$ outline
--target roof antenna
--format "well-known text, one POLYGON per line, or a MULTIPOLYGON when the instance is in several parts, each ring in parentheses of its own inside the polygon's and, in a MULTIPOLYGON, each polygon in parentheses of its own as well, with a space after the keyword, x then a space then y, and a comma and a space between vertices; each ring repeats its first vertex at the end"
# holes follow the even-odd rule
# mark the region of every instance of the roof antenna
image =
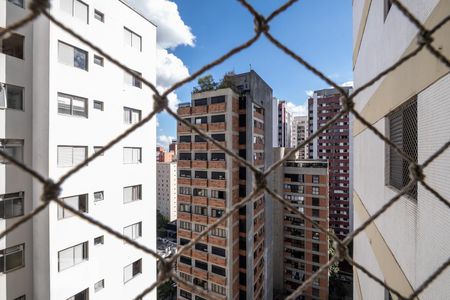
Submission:
POLYGON ((250 71, 252 71, 252 65, 250 64, 249 63, 250 71))

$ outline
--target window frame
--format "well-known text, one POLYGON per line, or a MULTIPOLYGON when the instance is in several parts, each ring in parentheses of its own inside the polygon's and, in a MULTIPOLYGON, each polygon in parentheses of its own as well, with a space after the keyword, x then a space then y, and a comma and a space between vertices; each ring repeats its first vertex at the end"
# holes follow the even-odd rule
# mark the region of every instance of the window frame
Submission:
POLYGON ((138 109, 127 107, 123 107, 124 117, 124 123, 130 125, 138 123, 140 120, 141 122, 142 115, 142 111, 138 109), (137 113, 138 115, 138 120, 134 122, 133 121, 133 113, 137 113))
POLYGON ((58 261, 58 272, 61 272, 65 270, 69 269, 73 267, 89 260, 89 251, 88 240, 84 242, 80 243, 66 248, 58 251, 57 253, 58 261), (63 269, 61 268, 60 259, 61 261, 60 253, 69 249, 73 249, 73 264, 69 266, 67 266, 63 269), (82 247, 82 257, 80 261, 76 263, 75 254, 76 253, 75 248, 75 247, 80 246, 82 247))
POLYGON ((57 109, 58 115, 69 116, 74 117, 83 118, 87 119, 89 116, 89 111, 88 106, 89 102, 88 98, 86 98, 74 95, 58 92, 57 95, 57 109), (84 115, 74 114, 74 107, 73 102, 74 100, 81 101, 85 102, 84 103, 85 110, 84 115), (60 110, 60 103, 59 98, 61 97, 62 98, 66 98, 70 99, 70 113, 65 113, 61 111, 60 110))
MULTIPOLYGON (((142 221, 140 221, 127 226, 123 227, 123 235, 127 237, 132 240, 136 240, 140 238, 142 238, 142 221), (127 230, 128 230, 131 229, 131 235, 127 234, 126 231, 127 230)), ((125 240, 124 243, 126 243, 125 240)))
MULTIPOLYGON (((139 44, 140 42, 139 48, 139 52, 142 52, 142 44, 143 46, 142 40, 142 36, 133 31, 125 26, 124 27, 124 31, 130 33, 130 35, 131 39, 129 44, 127 43, 126 42, 124 38, 124 41, 126 46, 130 46, 130 48, 134 49, 133 44, 133 35, 139 38, 139 44)), ((125 36, 124 37, 125 39, 125 36)))
MULTIPOLYGON (((22 162, 24 161, 24 140, 18 139, 0 139, 0 149, 19 161, 22 162), (15 149, 13 150, 18 152, 16 153, 9 153, 11 152, 7 150, 9 149, 15 149)), ((2 156, 1 158, 0 156, 0 164, 10 164, 9 160, 2 156)))
POLYGON ((77 165, 83 161, 88 157, 88 147, 86 146, 82 146, 64 145, 57 145, 57 167, 60 168, 68 168, 73 167, 77 165), (72 148, 72 164, 68 166, 63 166, 59 164, 60 160, 60 157, 59 148, 72 148), (83 160, 79 162, 74 163, 74 156, 73 149, 84 148, 85 150, 85 155, 83 160))
POLYGON ((143 199, 142 188, 142 184, 138 184, 138 185, 127 186, 123 188, 124 195, 123 196, 123 202, 124 204, 133 202, 137 201, 141 201, 143 199), (131 194, 132 196, 130 201, 125 201, 125 189, 128 189, 126 188, 131 188, 131 194), (134 189, 137 188, 138 190, 137 194, 135 195, 139 196, 138 198, 134 199, 133 200, 133 196, 135 193, 134 189))
POLYGON ((10 219, 25 215, 24 214, 25 206, 25 194, 24 190, 19 192, 13 193, 0 194, 0 219, 5 219, 3 220, 10 219), (14 201, 17 200, 21 200, 22 201, 20 214, 14 214, 15 210, 16 209, 10 209, 13 213, 9 215, 6 214, 6 205, 8 204, 12 206, 12 208, 15 204, 14 201))
POLYGON ((123 283, 125 284, 135 278, 141 274, 142 274, 142 258, 141 258, 124 267, 123 268, 123 283), (128 280, 125 278, 126 272, 125 274, 125 269, 129 267, 133 268, 132 269, 132 278, 131 276, 128 280), (135 273, 134 267, 135 269, 135 263, 137 267, 138 266, 139 266, 139 270, 135 273))
POLYGON ((140 147, 123 147, 123 164, 141 164, 142 162, 142 148, 140 147), (126 151, 131 151, 131 161, 127 161, 125 158, 126 151), (135 154, 136 156, 136 149, 138 156, 136 161, 136 159, 135 154))
POLYGON ((4 249, 0 250, 0 262, 1 262, 0 266, 2 267, 0 270, 0 274, 6 274, 10 272, 12 272, 21 268, 25 267, 25 243, 21 243, 23 244, 20 244, 4 248, 4 249), (21 258, 21 264, 11 269, 6 270, 7 263, 6 262, 7 256, 13 254, 19 253, 21 252, 22 253, 21 258), (6 253, 8 250, 13 252, 6 253), (13 251, 15 247, 17 250, 13 251))
MULTIPOLYGON (((78 69, 83 70, 87 72, 89 71, 89 52, 63 41, 59 40, 58 41, 58 62, 61 64, 72 67, 78 69), (69 64, 61 60, 59 45, 62 44, 71 48, 73 48, 74 52, 73 53, 73 60, 72 64, 69 64), (76 59, 75 61, 76 54, 75 56, 75 51, 77 51, 81 53, 84 53, 86 58, 85 64, 85 68, 81 68, 81 67, 75 65, 76 59)), ((77 1, 79 0, 75 0, 73 1, 77 1)))
POLYGON ((104 111, 104 102, 99 100, 93 100, 93 109, 101 111, 104 111), (99 107, 96 107, 96 105, 98 106, 99 104, 99 107))
POLYGON ((9 110, 9 109, 21 111, 25 111, 24 106, 25 102, 24 101, 24 94, 25 88, 21 86, 11 84, 3 83, 0 82, 0 109, 4 109, 9 110), (18 108, 10 107, 8 99, 9 99, 8 95, 8 91, 11 87, 19 89, 21 93, 20 102, 20 108, 18 108))
MULTIPOLYGON (((60 199, 61 201, 70 206, 70 205, 64 202, 64 199, 66 199, 78 197, 77 204, 77 211, 88 214, 89 210, 89 194, 85 193, 87 194, 82 194, 70 196, 65 197, 60 199), (85 198, 84 198, 86 202, 84 206, 85 210, 86 211, 80 210, 80 204, 82 200, 81 196, 85 196, 85 198)), ((61 220, 70 218, 76 215, 74 214, 73 214, 68 210, 62 206, 58 205, 57 212, 58 220, 61 220), (69 212, 64 212, 67 210, 69 212), (68 214, 67 216, 65 215, 68 214)), ((73 207, 72 207, 72 208, 76 209, 73 207)))
POLYGON ((96 9, 94 9, 94 19, 95 19, 103 23, 105 23, 105 14, 102 12, 96 9), (97 18, 98 15, 101 18, 97 18))
MULTIPOLYGON (((0 40, 0 53, 12 57, 23 60, 25 60, 25 36, 22 35, 15 32, 10 32, 8 37, 4 38, 0 40), (16 40, 14 41, 20 41, 20 47, 18 47, 14 47, 10 49, 7 48, 5 53, 4 44, 6 40, 6 43, 16 40), (19 48, 19 52, 16 51, 19 48)), ((1 27, 0 28, 0 29, 5 30, 5 28, 1 27)))

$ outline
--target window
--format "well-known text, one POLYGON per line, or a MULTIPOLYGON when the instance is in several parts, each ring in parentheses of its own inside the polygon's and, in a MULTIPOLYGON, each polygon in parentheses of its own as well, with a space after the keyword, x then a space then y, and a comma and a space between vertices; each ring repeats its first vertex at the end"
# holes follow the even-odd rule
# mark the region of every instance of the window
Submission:
POLYGON ((199 99, 193 100, 193 105, 196 106, 206 106, 207 104, 207 98, 203 98, 199 99))
POLYGON ((319 217, 320 216, 320 212, 319 209, 312 209, 312 216, 315 217, 319 217))
POLYGON ((88 52, 60 41, 58 43, 58 61, 63 64, 84 70, 88 71, 88 52))
MULTIPOLYGON (((61 201, 65 203, 65 204, 78 211, 87 213, 88 211, 88 194, 82 194, 84 195, 79 195, 70 197, 62 198, 61 201)), ((58 206, 58 219, 61 219, 68 218, 74 215, 72 212, 65 208, 61 206, 58 206)))
MULTIPOLYGON (((138 88, 142 88, 142 83, 138 77, 132 75, 127 72, 125 72, 124 75, 124 82, 128 85, 130 85, 138 88)), ((141 75, 143 74, 136 71, 130 70, 133 73, 139 76, 143 76, 141 75)))
POLYGON ((88 99, 66 94, 58 93, 58 113, 66 115, 78 116, 88 118, 88 109, 87 105, 88 99))
POLYGON ((179 177, 182 178, 191 178, 191 170, 180 170, 179 173, 179 177))
POLYGON ((0 273, 5 273, 21 268, 25 266, 25 245, 21 244, 1 250, 0 251, 0 273))
POLYGON ((132 279, 139 274, 143 273, 142 272, 142 259, 139 259, 131 264, 124 267, 123 273, 124 279, 124 283, 125 283, 132 279))
POLYGON ((220 123, 225 122, 225 115, 215 115, 211 116, 211 123, 220 123))
POLYGON ((179 243, 181 246, 185 245, 189 243, 189 240, 181 238, 180 237, 179 243))
MULTIPOLYGON (((408 155, 417 163, 418 159, 417 118, 417 97, 414 97, 388 115, 389 127, 389 134, 390 140, 408 155)), ((409 163, 400 156, 392 147, 389 151, 388 161, 389 160, 388 170, 389 170, 388 184, 393 187, 400 190, 406 186, 410 182, 409 173, 409 163)), ((411 197, 415 199, 417 198, 417 183, 406 193, 411 197)))
POLYGON ((312 243, 312 250, 318 252, 320 251, 320 245, 316 243, 312 243))
POLYGON ((97 236, 99 237, 94 238, 94 245, 103 245, 104 243, 104 237, 103 235, 101 236, 97 236))
POLYGON ((139 110, 126 107, 124 107, 124 123, 127 124, 133 124, 138 123, 141 119, 141 111, 139 110))
POLYGON ((191 141, 191 137, 190 135, 188 136, 181 136, 179 137, 180 143, 190 143, 191 141))
POLYGON ((180 260, 179 258, 180 263, 182 263, 187 265, 191 265, 192 263, 191 258, 184 256, 180 256, 180 260))
POLYGON ((101 12, 95 9, 94 12, 94 18, 98 20, 99 21, 104 22, 104 14, 101 12))
POLYGON ((20 192, 16 193, 12 193, 0 195, 0 218, 5 219, 13 218, 15 217, 22 216, 24 213, 24 192, 20 192))
POLYGON ((125 27, 124 28, 124 41, 125 45, 138 50, 141 51, 142 51, 142 37, 125 27))
POLYGON ((207 207, 199 206, 194 206, 194 214, 206 216, 207 214, 207 207))
POLYGON ((225 141, 225 134, 212 134, 211 136, 214 140, 219 141, 225 141))
POLYGON ((212 245, 211 253, 218 256, 225 257, 226 257, 226 253, 225 249, 213 246, 212 245))
POLYGON ((142 237, 142 222, 140 222, 124 227, 123 231, 124 235, 133 240, 135 240, 141 237, 142 237))
POLYGON ((197 232, 203 232, 207 227, 206 225, 196 224, 194 224, 194 231, 197 232))
MULTIPOLYGON (((11 139, 0 139, 0 150, 2 150, 15 159, 20 162, 23 162, 23 140, 11 139)), ((8 164, 9 162, 4 156, 0 157, 0 163, 4 164, 8 164)))
POLYGON ((104 58, 100 56, 96 55, 94 55, 94 63, 98 65, 103 67, 104 65, 104 58))
POLYGON ((315 206, 320 206, 320 199, 318 198, 312 198, 312 205, 315 206))
POLYGON ((10 109, 23 110, 23 94, 24 88, 22 87, 7 84, 1 83, 0 84, 0 108, 10 109))
POLYGON ((312 190, 312 194, 315 195, 319 195, 319 187, 314 187, 313 185, 312 190))
POLYGON ((226 238, 226 230, 224 229, 219 228, 215 228, 210 231, 210 235, 213 236, 224 238, 226 238))
POLYGON ((216 284, 212 283, 211 284, 211 290, 216 293, 218 294, 225 295, 226 295, 226 288, 216 284))
POLYGON ((316 184, 318 184, 320 179, 319 176, 320 175, 312 175, 312 182, 316 184))
POLYGON ((89 300, 89 289, 86 289, 82 291, 71 297, 65 300, 89 300))
POLYGON ((102 101, 94 100, 93 102, 94 106, 94 110, 95 109, 102 111, 104 110, 104 103, 102 101))
POLYGON ((26 295, 21 295, 23 296, 20 296, 16 298, 13 299, 15 300, 26 300, 26 295))
POLYGON ((208 270, 208 264, 205 262, 197 260, 195 260, 195 267, 206 271, 208 270))
POLYGON ((218 266, 212 265, 211 268, 212 273, 214 273, 222 276, 226 276, 226 270, 223 268, 218 266))
POLYGON ((195 171, 195 178, 203 179, 207 179, 207 171, 195 171))
POLYGON ((194 160, 203 161, 207 161, 207 153, 195 153, 194 158, 194 160))
POLYGON ((60 251, 58 253, 58 271, 60 272, 76 265, 83 262, 88 260, 88 241, 83 243, 79 244, 60 251))
POLYGON ((226 197, 226 192, 224 191, 215 190, 211 190, 211 198, 220 199, 225 199, 226 197))
POLYGON ((208 252, 208 246, 204 244, 200 243, 196 243, 198 244, 195 244, 195 249, 200 251, 207 252, 208 252))
POLYGON ((94 291, 97 292, 103 289, 104 287, 104 279, 103 279, 99 281, 94 284, 94 291))
POLYGON ((141 155, 142 148, 130 147, 124 147, 123 150, 123 163, 126 164, 137 164, 142 162, 141 155))
POLYGON ((18 6, 22 8, 24 8, 24 4, 23 0, 9 0, 7 1, 18 6))
POLYGON ((179 276, 183 279, 188 282, 192 282, 192 276, 186 273, 180 272, 179 271, 179 276))
POLYGON ((211 153, 211 161, 225 161, 225 153, 221 153, 219 153, 215 152, 211 153))
POLYGON ((191 230, 191 223, 184 221, 179 221, 179 227, 182 229, 187 230, 191 230))
POLYGON ((191 195, 191 188, 189 187, 185 187, 181 186, 180 188, 179 186, 179 194, 186 195, 191 195))
POLYGON ((180 296, 186 299, 187 299, 191 300, 192 298, 192 294, 184 290, 180 289, 180 296))
MULTIPOLYGON (((19 34, 10 32, 8 37, 3 37, 5 38, 0 39, 0 53, 21 59, 24 59, 24 36, 23 36, 19 34)), ((0 27, 0 31, 6 30, 4 28, 0 27)))
POLYGON ((191 211, 191 206, 188 204, 179 204, 179 212, 181 212, 190 213, 191 211))
POLYGON ((222 215, 223 215, 225 211, 221 209, 211 209, 211 217, 218 218, 222 217, 222 215))
POLYGON ((225 173, 223 172, 211 172, 211 179, 218 180, 225 180, 225 173))
POLYGON ((103 201, 104 199, 104 192, 102 191, 98 191, 100 192, 94 192, 94 202, 103 201))
POLYGON ((60 2, 60 6, 61 10, 84 22, 88 23, 88 5, 79 0, 61 0, 60 2))
POLYGON ((207 197, 207 191, 208 193, 207 189, 194 188, 193 191, 193 196, 203 197, 207 197))
MULTIPOLYGON (((193 281, 194 285, 199 286, 205 290, 207 290, 208 286, 208 282, 205 280, 200 279, 195 277, 193 281)), ((197 300, 197 296, 196 295, 196 300, 197 300)))
POLYGON ((212 97, 211 100, 211 104, 224 103, 225 101, 225 96, 214 96, 216 97, 212 97))
POLYGON ((60 167, 71 167, 77 165, 82 162, 87 158, 87 147, 83 146, 58 146, 57 149, 57 166, 60 167))
POLYGON ((142 186, 140 185, 136 185, 134 186, 124 187, 123 191, 124 197, 124 203, 128 203, 133 201, 142 200, 142 186))

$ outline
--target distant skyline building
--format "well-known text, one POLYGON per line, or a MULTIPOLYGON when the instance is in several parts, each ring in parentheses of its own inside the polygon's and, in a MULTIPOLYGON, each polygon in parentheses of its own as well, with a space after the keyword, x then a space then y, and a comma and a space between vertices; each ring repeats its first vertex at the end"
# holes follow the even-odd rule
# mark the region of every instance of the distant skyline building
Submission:
POLYGON ((162 146, 157 146, 156 149, 156 161, 159 162, 172 162, 174 159, 175 155, 176 154, 172 151, 167 152, 162 146))
POLYGON ((157 172, 156 171, 157 178, 157 189, 156 193, 157 203, 157 208, 159 212, 171 222, 177 220, 177 164, 174 160, 174 162, 156 162, 157 172))
MULTIPOLYGON (((343 239, 352 231, 352 179, 351 156, 351 144, 352 144, 350 132, 351 118, 347 114, 322 133, 309 144, 309 159, 323 159, 328 160, 329 166, 329 224, 339 238, 343 239)), ((314 133, 340 111, 340 94, 334 89, 325 89, 314 91, 313 96, 308 99, 308 125, 310 134, 314 133)), ((352 87, 343 87, 347 92, 351 92, 352 87)))
MULTIPOLYGON (((296 289, 322 266, 328 263, 328 237, 297 214, 289 210, 282 204, 274 199, 273 216, 274 233, 273 244, 273 271, 274 299, 283 299, 296 289)), ((292 158, 288 160, 273 172, 273 190, 307 216, 324 227, 328 229, 328 212, 329 208, 328 197, 328 164, 326 160, 301 160, 292 158)), ((328 272, 323 272, 301 296, 304 300, 321 299, 328 299, 328 272)), ((280 148, 274 148, 274 160, 279 160, 291 149, 280 148)))
MULTIPOLYGON (((295 148, 302 143, 303 143, 308 136, 309 133, 308 128, 308 117, 306 116, 297 116, 293 117, 291 133, 291 148, 295 148)), ((300 149, 297 154, 298 159, 307 159, 308 157, 308 145, 306 145, 300 149)))
POLYGON ((287 102, 281 99, 278 103, 278 147, 284 147, 291 148, 292 134, 292 119, 293 117, 291 113, 287 108, 287 102))
MULTIPOLYGON (((415 298, 426 299, 450 299, 450 271, 448 267, 436 277, 437 271, 448 262, 450 250, 450 211, 448 206, 440 200, 421 183, 412 185, 398 200, 353 239, 353 254, 355 260, 380 280, 407 299, 432 276, 432 282, 415 298)), ((355 110, 370 124, 376 128, 409 156, 411 160, 421 166, 450 140, 450 78, 449 67, 425 49, 355 97, 355 110)), ((416 45, 421 34, 416 25, 403 15, 391 1, 373 1, 369 8, 364 5, 364 0, 353 1, 354 65, 353 64, 355 89, 359 89, 373 78, 409 54, 416 45)), ((353 128, 354 148, 354 225, 357 229, 402 191, 410 180, 409 163, 361 122, 355 120, 353 128)), ((425 167, 421 167, 426 184, 448 201, 450 197, 450 150, 446 149, 425 167)), ((403 5, 427 28, 433 28, 450 14, 450 2, 442 0, 432 1, 402 1, 403 5)), ((354 268, 353 300, 399 299, 359 269, 354 268)), ((432 35, 433 45, 443 56, 450 58, 450 27, 444 25, 432 35)))
MULTIPOLYGON (((177 264, 179 276, 201 288, 211 295, 211 299, 272 299, 272 277, 271 240, 272 216, 271 201, 262 193, 213 230, 192 249, 181 256, 177 264)), ((215 145, 207 141, 179 122, 177 136, 178 148, 178 246, 184 245, 219 218, 228 210, 253 190, 253 176, 246 167, 240 166, 215 145)), ((234 87, 194 93, 190 104, 179 105, 178 114, 186 120, 206 132, 217 141, 259 168, 263 169, 271 164, 272 158, 264 155, 272 150, 272 89, 253 71, 231 76, 234 87)), ((178 299, 203 299, 187 286, 178 284, 178 299)))
MULTIPOLYGON (((20 27, 0 39, 0 145, 3 150, 42 176, 56 181, 152 111, 151 90, 134 76, 113 65, 104 57, 46 18, 41 17, 20 27)), ((133 299, 157 279, 156 259, 76 216, 70 211, 50 201, 49 205, 31 219, 0 239, 0 300, 50 300, 133 299)), ((154 119, 79 170, 64 182, 59 199, 69 206, 150 249, 156 249, 156 180, 155 175, 156 163, 152 153, 156 146, 156 123, 154 119)), ((156 26, 121 1, 87 0, 53 0, 49 13, 138 74, 155 83, 156 76, 156 26)), ((2 158, 0 162, 0 232, 7 230, 42 204, 43 184, 2 158)), ((2 30, 17 21, 29 17, 31 0, 0 1, 0 26, 2 30)), ((141 298, 146 300, 157 299, 155 291, 141 298)))

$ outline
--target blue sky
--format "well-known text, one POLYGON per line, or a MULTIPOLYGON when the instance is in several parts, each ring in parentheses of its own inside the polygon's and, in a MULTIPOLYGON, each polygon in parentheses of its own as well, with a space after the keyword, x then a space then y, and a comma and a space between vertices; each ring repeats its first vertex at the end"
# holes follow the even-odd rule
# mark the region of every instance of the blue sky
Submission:
MULTIPOLYGON (((288 10, 274 19, 270 25, 271 33, 291 49, 303 57, 339 84, 352 80, 352 21, 351 0, 303 0, 295 4, 288 10)), ((178 12, 183 22, 188 26, 195 39, 193 43, 182 42, 175 47, 165 49, 180 59, 191 73, 253 36, 253 18, 236 0, 174 0, 178 7, 178 12)), ((266 38, 262 37, 256 44, 209 71, 216 79, 220 79, 226 71, 245 72, 252 67, 273 89, 275 97, 292 102, 291 108, 300 113, 307 98, 307 91, 329 87, 329 86, 271 44, 266 38)), ((159 141, 162 145, 171 137, 176 137, 176 122, 165 114, 159 114, 158 119, 158 131, 159 141)), ((277 0, 248 1, 265 16, 285 2, 277 0)), ((176 91, 179 102, 189 102, 191 89, 196 85, 196 80, 176 91)))

